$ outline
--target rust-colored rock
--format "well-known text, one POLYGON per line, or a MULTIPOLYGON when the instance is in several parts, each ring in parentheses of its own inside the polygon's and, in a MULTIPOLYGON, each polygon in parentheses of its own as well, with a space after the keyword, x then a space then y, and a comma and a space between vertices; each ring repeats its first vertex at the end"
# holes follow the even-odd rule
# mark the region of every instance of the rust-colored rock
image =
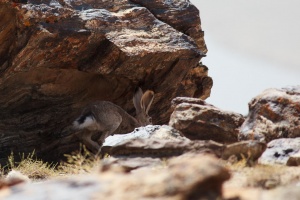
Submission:
POLYGON ((244 119, 242 115, 235 113, 221 110, 211 105, 207 104, 203 101, 196 99, 195 100, 187 98, 179 98, 181 100, 177 100, 178 98, 175 98, 174 102, 183 102, 176 105, 175 109, 172 114, 170 120, 169 125, 182 132, 182 134, 190 139, 195 140, 213 140, 217 142, 226 143, 232 143, 238 141, 238 135, 240 127, 244 121, 244 119))
MULTIPOLYGON (((156 94, 153 107, 150 111, 154 123, 161 124, 168 122, 171 111, 169 102, 177 95, 192 96, 195 91, 188 91, 178 90, 178 85, 184 80, 191 69, 197 65, 207 50, 203 38, 198 10, 187 1, 179 1, 175 4, 160 0, 152 1, 131 1, 125 0, 107 1, 81 0, 77 1, 45 0, 14 1, 4 0, 0 4, 0 41, 5 41, 0 44, 0 132, 1 136, 0 147, 0 163, 5 164, 6 157, 11 151, 29 153, 35 149, 38 156, 50 160, 58 159, 63 154, 78 148, 78 139, 73 137, 73 131, 68 127, 78 115, 84 106, 96 100, 105 100, 114 102, 132 115, 134 110, 131 99, 135 86, 140 86, 143 90, 152 89, 156 94)), ((195 84, 191 80, 188 84, 195 84)))
POLYGON ((300 123, 299 119, 300 113, 300 86, 296 86, 292 87, 279 89, 270 89, 266 90, 261 94, 250 101, 249 106, 249 114, 241 128, 240 139, 253 139, 268 142, 274 139, 281 138, 294 138, 300 136, 300 123))

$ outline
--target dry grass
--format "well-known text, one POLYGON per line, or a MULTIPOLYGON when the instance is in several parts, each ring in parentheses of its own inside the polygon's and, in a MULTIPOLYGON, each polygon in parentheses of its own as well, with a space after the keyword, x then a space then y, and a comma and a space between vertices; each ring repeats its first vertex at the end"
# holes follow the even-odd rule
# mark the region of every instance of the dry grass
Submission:
POLYGON ((266 165, 254 164, 251 166, 248 165, 247 160, 244 159, 235 163, 223 162, 223 163, 231 172, 232 176, 230 180, 225 183, 224 187, 237 188, 243 188, 247 187, 254 188, 271 189, 275 188, 279 186, 283 186, 292 184, 300 182, 300 167, 291 167, 279 165, 266 165))
POLYGON ((81 146, 80 150, 71 154, 65 155, 66 161, 59 164, 48 163, 36 158, 35 151, 27 155, 21 153, 18 158, 12 153, 8 158, 8 164, 4 167, 0 167, 0 173, 3 178, 9 171, 13 170, 18 171, 24 175, 28 176, 30 180, 37 181, 57 177, 74 175, 86 173, 90 173, 98 170, 100 165, 100 159, 95 157, 91 155, 87 149, 83 146, 81 146), (19 159, 21 161, 15 161, 19 159))
MULTIPOLYGON (((272 189, 280 186, 284 186, 296 183, 300 183, 300 167, 290 167, 278 165, 262 165, 251 163, 246 158, 241 160, 232 162, 219 160, 232 174, 231 179, 225 182, 224 188, 251 188, 272 189)), ((42 180, 55 177, 69 176, 81 174, 92 173, 99 171, 101 163, 100 159, 95 157, 89 153, 84 146, 81 146, 80 150, 66 156, 66 161, 57 165, 50 163, 44 162, 41 160, 36 159, 34 152, 26 156, 22 155, 20 162, 15 162, 14 155, 10 155, 8 164, 5 171, 16 170, 27 176, 32 180, 42 180)), ((5 175, 3 168, 0 167, 0 173, 5 175)), ((163 160, 163 165, 167 163, 167 160, 163 160)))
POLYGON ((43 162, 43 161, 36 158, 35 153, 34 151, 26 156, 24 155, 26 154, 21 154, 20 158, 21 157, 19 162, 16 162, 13 153, 8 157, 8 160, 7 171, 15 170, 18 171, 27 176, 32 180, 38 180, 45 179, 51 177, 53 177, 57 175, 55 167, 56 167, 56 165, 51 163, 43 162))
POLYGON ((85 146, 81 146, 79 151, 78 152, 74 152, 71 154, 64 155, 67 159, 67 161, 65 162, 60 163, 60 164, 57 169, 62 174, 69 175, 89 173, 97 171, 99 169, 101 161, 99 157, 94 156, 87 150, 85 146))

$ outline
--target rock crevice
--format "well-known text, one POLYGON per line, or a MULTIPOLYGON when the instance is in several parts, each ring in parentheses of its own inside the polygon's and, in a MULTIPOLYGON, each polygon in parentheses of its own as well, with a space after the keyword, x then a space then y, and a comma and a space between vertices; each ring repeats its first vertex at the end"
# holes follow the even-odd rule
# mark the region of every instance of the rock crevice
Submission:
MULTIPOLYGON (((163 124, 168 122, 171 111, 170 102, 176 96, 192 96, 197 88, 187 91, 179 90, 178 86, 193 67, 197 66, 200 59, 205 55, 206 49, 201 28, 198 10, 191 4, 185 1, 179 1, 175 4, 170 4, 166 1, 131 1, 125 0, 107 1, 79 0, 81 1, 45 0, 11 1, 3 0, 0 7, 0 30, 0 40, 5 42, 0 44, 0 128, 2 137, 0 154, 6 156, 10 151, 31 152, 35 149, 38 154, 51 160, 58 155, 62 155, 67 149, 61 145, 68 143, 69 152, 78 147, 78 140, 70 137, 74 132, 69 127, 86 104, 99 100, 112 101, 134 116, 132 100, 134 89, 138 86, 145 90, 152 89, 156 94, 150 114, 155 124, 163 124), (22 145, 17 144, 18 138, 23 138, 22 145)), ((195 84, 194 80, 185 84, 195 84)))

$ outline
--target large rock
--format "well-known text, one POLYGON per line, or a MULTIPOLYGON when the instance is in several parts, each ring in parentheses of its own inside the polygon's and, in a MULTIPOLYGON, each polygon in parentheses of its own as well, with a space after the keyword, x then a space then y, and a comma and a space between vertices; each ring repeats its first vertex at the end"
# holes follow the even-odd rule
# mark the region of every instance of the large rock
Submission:
POLYGON ((266 89, 263 93, 252 99, 249 105, 249 114, 241 128, 240 139, 254 139, 262 141, 268 142, 274 139, 281 138, 294 138, 300 136, 300 123, 299 119, 300 113, 300 86, 294 86, 286 88, 278 89, 266 89))
MULTIPOLYGON (((39 156, 49 160, 57 159, 62 155, 78 148, 78 139, 73 137, 73 132, 69 127, 85 105, 96 100, 107 100, 119 105, 132 115, 134 111, 131 99, 136 86, 140 86, 143 90, 152 89, 156 93, 153 107, 150 111, 154 123, 162 124, 168 122, 171 111, 169 102, 177 95, 192 96, 196 90, 178 90, 178 86, 184 80, 189 79, 186 75, 196 66, 207 50, 203 38, 198 10, 189 1, 180 1, 172 2, 160 0, 152 1, 138 1, 118 0, 114 1, 94 0, 63 1, 59 0, 32 0, 18 1, 2 0, 0 4, 0 42, 0 72, 0 132, 1 136, 0 147, 0 163, 5 164, 5 157, 12 152, 31 152, 35 150, 39 156)), ((186 84, 195 84, 193 80, 184 82, 186 84)))
POLYGON ((298 165, 299 163, 299 157, 298 159, 296 155, 300 153, 300 138, 283 138, 281 139, 277 139, 272 141, 267 144, 267 148, 265 152, 262 155, 259 160, 259 163, 263 164, 267 164, 271 165, 275 164, 292 165, 298 165))
POLYGON ((190 140, 181 136, 177 130, 165 125, 161 126, 150 126, 137 129, 134 132, 122 135, 117 135, 109 136, 105 141, 104 145, 101 150, 102 155, 109 155, 114 158, 108 160, 108 163, 116 163, 125 167, 129 170, 158 163, 157 158, 160 158, 163 163, 163 159, 188 153, 201 154, 199 153, 212 154, 226 160, 233 157, 237 160, 246 159, 249 161, 256 161, 262 154, 266 148, 266 144, 258 141, 244 141, 226 145, 209 140, 190 140), (153 159, 153 163, 151 163, 151 159, 153 159))
POLYGON ((172 101, 176 106, 170 118, 169 125, 182 132, 182 134, 190 139, 195 140, 212 140, 223 143, 232 143, 238 141, 238 135, 240 127, 244 121, 244 117, 240 114, 232 112, 224 111, 206 103, 200 99, 186 98, 181 98, 176 98, 172 101))
POLYGON ((134 132, 122 135, 114 135, 107 138, 106 139, 101 150, 102 155, 108 155, 116 157, 152 157, 163 158, 181 155, 188 152, 199 153, 203 152, 204 153, 208 152, 220 157, 225 147, 221 144, 211 141, 192 141, 186 138, 181 136, 179 132, 171 127, 165 125, 163 126, 150 126, 149 126, 138 129, 134 132))
POLYGON ((8 199, 12 200, 23 199, 23 200, 36 199, 42 200, 47 199, 79 199, 83 200, 88 199, 157 199, 165 200, 176 199, 222 199, 222 186, 223 182, 229 179, 230 175, 228 171, 220 164, 218 160, 210 156, 196 155, 188 155, 167 160, 163 167, 140 170, 133 173, 123 173, 119 171, 107 170, 99 175, 95 174, 91 175, 84 175, 84 177, 73 178, 65 180, 48 181, 37 184, 20 185, 16 188, 0 191, 0 196, 3 200, 8 199))

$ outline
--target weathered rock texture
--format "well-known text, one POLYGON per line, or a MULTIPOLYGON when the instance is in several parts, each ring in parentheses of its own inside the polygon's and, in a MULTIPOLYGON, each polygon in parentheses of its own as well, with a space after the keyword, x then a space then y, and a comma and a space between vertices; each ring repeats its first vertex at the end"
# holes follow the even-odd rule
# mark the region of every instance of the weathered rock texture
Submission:
POLYGON ((235 113, 221 110, 198 99, 186 98, 175 98, 173 101, 176 106, 171 116, 170 120, 169 125, 182 132, 182 134, 190 139, 195 140, 213 140, 217 142, 226 143, 232 143, 238 141, 238 135, 240 127, 244 121, 244 117, 240 114, 235 113))
MULTIPOLYGON (((96 100, 106 100, 114 102, 133 115, 134 110, 131 100, 135 86, 139 86, 143 89, 152 89, 156 92, 153 108, 150 112, 154 122, 159 124, 168 122, 170 114, 170 100, 176 96, 193 96, 195 91, 177 89, 191 69, 196 66, 207 50, 203 38, 198 10, 188 1, 168 1, 158 0, 154 1, 122 0, 111 1, 93 0, 66 1, 62 0, 34 0, 16 1, 2 0, 0 4, 0 31, 0 112, 0 129, 1 139, 0 144, 1 164, 11 151, 20 152, 31 152, 35 149, 38 155, 51 160, 55 159, 64 153, 69 152, 78 147, 78 139, 72 137, 72 132, 68 127, 80 112, 85 105, 96 100)), ((195 81, 185 81, 184 84, 195 84, 195 81)))
POLYGON ((111 162, 119 164, 126 167, 128 170, 151 165, 150 159, 154 159, 153 164, 159 162, 156 158, 160 158, 162 163, 164 158, 172 157, 188 153, 201 154, 199 153, 208 154, 212 154, 223 159, 230 159, 233 155, 236 160, 245 159, 252 161, 256 161, 266 149, 266 144, 258 141, 244 141, 226 145, 209 140, 205 141, 201 140, 190 140, 180 135, 177 130, 165 125, 161 126, 150 126, 141 128, 131 133, 120 135, 114 135, 107 138, 102 149, 102 155, 109 155, 114 157, 111 162))
POLYGON ((254 139, 268 142, 274 139, 281 138, 294 138, 300 136, 300 122, 299 118, 300 114, 300 86, 296 86, 292 87, 279 89, 270 89, 266 90, 261 94, 254 98, 249 104, 249 114, 241 128, 240 139, 254 139))
POLYGON ((259 163, 264 164, 270 164, 268 165, 276 164, 291 165, 296 166, 294 165, 299 165, 299 157, 298 159, 296 155, 300 153, 300 138, 280 138, 282 139, 277 139, 272 141, 267 144, 267 148, 265 152, 262 155, 259 160, 259 163))
POLYGON ((144 128, 139 128, 143 130, 134 131, 134 132, 122 135, 115 135, 108 137, 102 147, 101 152, 104 155, 108 154, 115 157, 122 157, 126 156, 131 157, 152 157, 163 158, 181 155, 185 153, 191 152, 196 153, 204 153, 208 152, 220 157, 224 150, 225 146, 219 143, 212 141, 192 141, 184 137, 180 136, 179 132, 171 127, 163 125, 165 126, 148 126, 144 128))
POLYGON ((188 93, 192 94, 191 96, 195 98, 199 98, 202 100, 204 100, 210 97, 211 91, 212 85, 213 87, 213 82, 212 78, 208 75, 208 68, 204 65, 200 62, 196 67, 189 71, 189 72, 185 78, 181 83, 178 90, 179 97, 181 92, 182 93, 188 93))
POLYGON ((229 179, 230 175, 228 171, 219 163, 217 159, 208 156, 196 155, 186 156, 170 159, 164 167, 152 169, 149 168, 131 173, 116 172, 112 170, 107 170, 99 175, 86 175, 82 177, 64 180, 49 181, 38 184, 24 185, 20 185, 16 191, 12 190, 10 192, 0 190, 0 195, 1 199, 41 199, 39 200, 48 199, 113 199, 159 199, 163 200, 178 199, 186 200, 191 199, 222 199, 222 186, 223 182, 229 179))

